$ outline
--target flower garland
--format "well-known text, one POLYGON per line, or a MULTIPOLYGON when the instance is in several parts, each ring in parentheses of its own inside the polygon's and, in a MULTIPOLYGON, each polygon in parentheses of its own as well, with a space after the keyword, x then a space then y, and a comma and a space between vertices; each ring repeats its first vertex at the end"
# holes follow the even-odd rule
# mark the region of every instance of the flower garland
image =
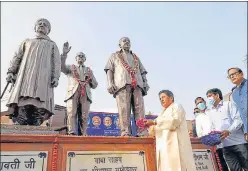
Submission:
POLYGON ((53 149, 52 154, 52 171, 57 171, 57 166, 58 152, 58 137, 56 137, 54 141, 53 149))
POLYGON ((146 118, 140 118, 136 123, 136 124, 141 130, 145 130, 144 129, 148 127, 146 126, 145 123, 147 120, 146 118))
POLYGON ((139 68, 139 64, 138 57, 137 58, 136 54, 132 53, 134 55, 132 55, 134 59, 135 64, 135 68, 133 69, 126 63, 121 53, 119 52, 121 51, 118 51, 116 52, 121 61, 121 62, 123 66, 128 72, 131 76, 132 81, 131 83, 132 87, 133 87, 137 86, 137 82, 135 76, 135 75, 137 72, 139 68))
POLYGON ((81 95, 84 96, 85 94, 85 88, 86 84, 88 84, 91 78, 91 75, 89 67, 88 70, 88 77, 86 81, 82 83, 79 77, 79 74, 78 73, 75 65, 72 65, 73 73, 75 78, 81 87, 81 95))
POLYGON ((220 139, 221 135, 221 132, 219 131, 211 131, 208 135, 202 136, 200 139, 203 144, 209 146, 213 146, 217 145, 221 143, 221 137, 220 139))

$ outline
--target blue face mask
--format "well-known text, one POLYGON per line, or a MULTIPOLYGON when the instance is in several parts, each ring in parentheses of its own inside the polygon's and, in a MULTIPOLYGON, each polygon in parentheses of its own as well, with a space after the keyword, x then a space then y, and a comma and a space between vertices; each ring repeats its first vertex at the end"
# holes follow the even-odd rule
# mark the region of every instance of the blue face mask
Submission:
POLYGON ((197 107, 199 109, 202 111, 206 109, 206 106, 204 102, 202 102, 198 104, 197 107))
POLYGON ((215 101, 213 98, 214 97, 211 97, 207 98, 207 106, 210 108, 214 105, 215 101))

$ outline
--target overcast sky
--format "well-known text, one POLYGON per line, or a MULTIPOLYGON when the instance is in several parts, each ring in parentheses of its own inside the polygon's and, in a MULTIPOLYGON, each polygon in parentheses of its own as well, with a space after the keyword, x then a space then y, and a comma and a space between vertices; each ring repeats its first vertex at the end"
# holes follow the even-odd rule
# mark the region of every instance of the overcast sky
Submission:
MULTIPOLYGON (((154 114, 159 114, 162 110, 157 93, 163 89, 170 89, 175 95, 176 101, 182 104, 187 113, 187 119, 193 119, 194 99, 198 96, 205 96, 206 90, 216 87, 221 89, 225 95, 233 86, 227 78, 226 70, 230 67, 237 66, 247 72, 243 60, 247 52, 247 7, 246 2, 152 2, 31 2, 1 2, 1 83, 2 91, 5 84, 6 73, 9 63, 18 47, 23 40, 34 37, 34 23, 39 18, 47 18, 51 23, 52 30, 49 37, 55 41, 61 52, 64 41, 68 41, 72 47, 67 60, 68 64, 76 64, 75 58, 76 52, 83 51, 87 56, 86 65, 92 69, 99 84, 96 90, 92 90, 93 98, 92 111, 111 112, 117 112, 116 101, 107 91, 106 74, 103 70, 110 55, 118 49, 118 42, 121 37, 127 36, 131 39, 132 49, 138 56, 148 71, 147 77, 150 88, 148 95, 144 97, 146 109, 146 114, 149 110, 154 114)), ((62 73, 59 84, 55 91, 55 104, 66 105, 63 101, 66 93, 67 77, 62 73)))

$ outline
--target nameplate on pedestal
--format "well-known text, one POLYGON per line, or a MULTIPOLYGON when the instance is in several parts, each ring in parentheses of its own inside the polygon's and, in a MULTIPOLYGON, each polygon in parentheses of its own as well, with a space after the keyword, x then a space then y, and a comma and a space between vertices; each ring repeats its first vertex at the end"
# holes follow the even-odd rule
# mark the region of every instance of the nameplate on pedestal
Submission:
POLYGON ((141 151, 72 151, 68 152, 67 153, 67 167, 66 171, 147 171, 145 152, 141 151))
POLYGON ((198 171, 216 171, 214 160, 211 154, 211 153, 210 149, 193 149, 193 156, 195 161, 196 169, 198 171))
POLYGON ((5 152, 7 151, 1 151, 1 163, 0 170, 3 171, 14 171, 12 170, 19 171, 46 171, 47 167, 47 160, 48 152, 46 151, 27 151, 23 152, 17 151, 11 151, 5 152))

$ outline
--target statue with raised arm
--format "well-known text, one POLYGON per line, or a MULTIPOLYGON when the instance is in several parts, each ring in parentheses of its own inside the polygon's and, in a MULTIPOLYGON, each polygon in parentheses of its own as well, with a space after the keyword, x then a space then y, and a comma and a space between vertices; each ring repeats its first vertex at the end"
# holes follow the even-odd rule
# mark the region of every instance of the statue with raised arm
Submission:
MULTIPOLYGON (((134 116, 136 121, 145 116, 145 112, 143 96, 147 95, 149 88, 146 77, 147 72, 141 62, 139 58, 130 49, 131 45, 129 37, 122 37, 119 42, 120 51, 113 53, 110 57, 104 69, 107 75, 108 92, 113 95, 116 99, 118 108, 121 133, 121 136, 131 136, 131 119, 130 121, 131 109, 132 109, 134 116)), ((136 126, 137 136, 144 136, 148 135, 147 129, 142 130, 136 126)))
POLYGON ((63 48, 63 52, 61 56, 61 70, 64 74, 68 76, 68 86, 65 100, 67 109, 67 129, 69 135, 81 135, 86 136, 87 134, 86 129, 87 131, 87 127, 90 105, 92 102, 91 88, 94 89, 99 85, 91 69, 85 66, 86 57, 84 53, 82 52, 77 53, 76 57, 77 65, 66 65, 67 55, 71 48, 68 42, 65 42, 63 48), (79 130, 78 128, 79 125, 79 130))
POLYGON ((7 81, 13 83, 13 87, 10 93, 10 96, 6 105, 12 114, 12 119, 15 124, 26 125, 34 125, 38 126, 42 124, 44 120, 49 119, 54 113, 54 87, 57 87, 60 75, 61 69, 61 62, 59 50, 55 42, 51 40, 48 36, 51 30, 50 22, 46 19, 41 18, 36 21, 34 29, 36 33, 36 37, 31 39, 27 39, 22 42, 19 48, 15 54, 12 60, 8 69, 7 76, 7 81))

